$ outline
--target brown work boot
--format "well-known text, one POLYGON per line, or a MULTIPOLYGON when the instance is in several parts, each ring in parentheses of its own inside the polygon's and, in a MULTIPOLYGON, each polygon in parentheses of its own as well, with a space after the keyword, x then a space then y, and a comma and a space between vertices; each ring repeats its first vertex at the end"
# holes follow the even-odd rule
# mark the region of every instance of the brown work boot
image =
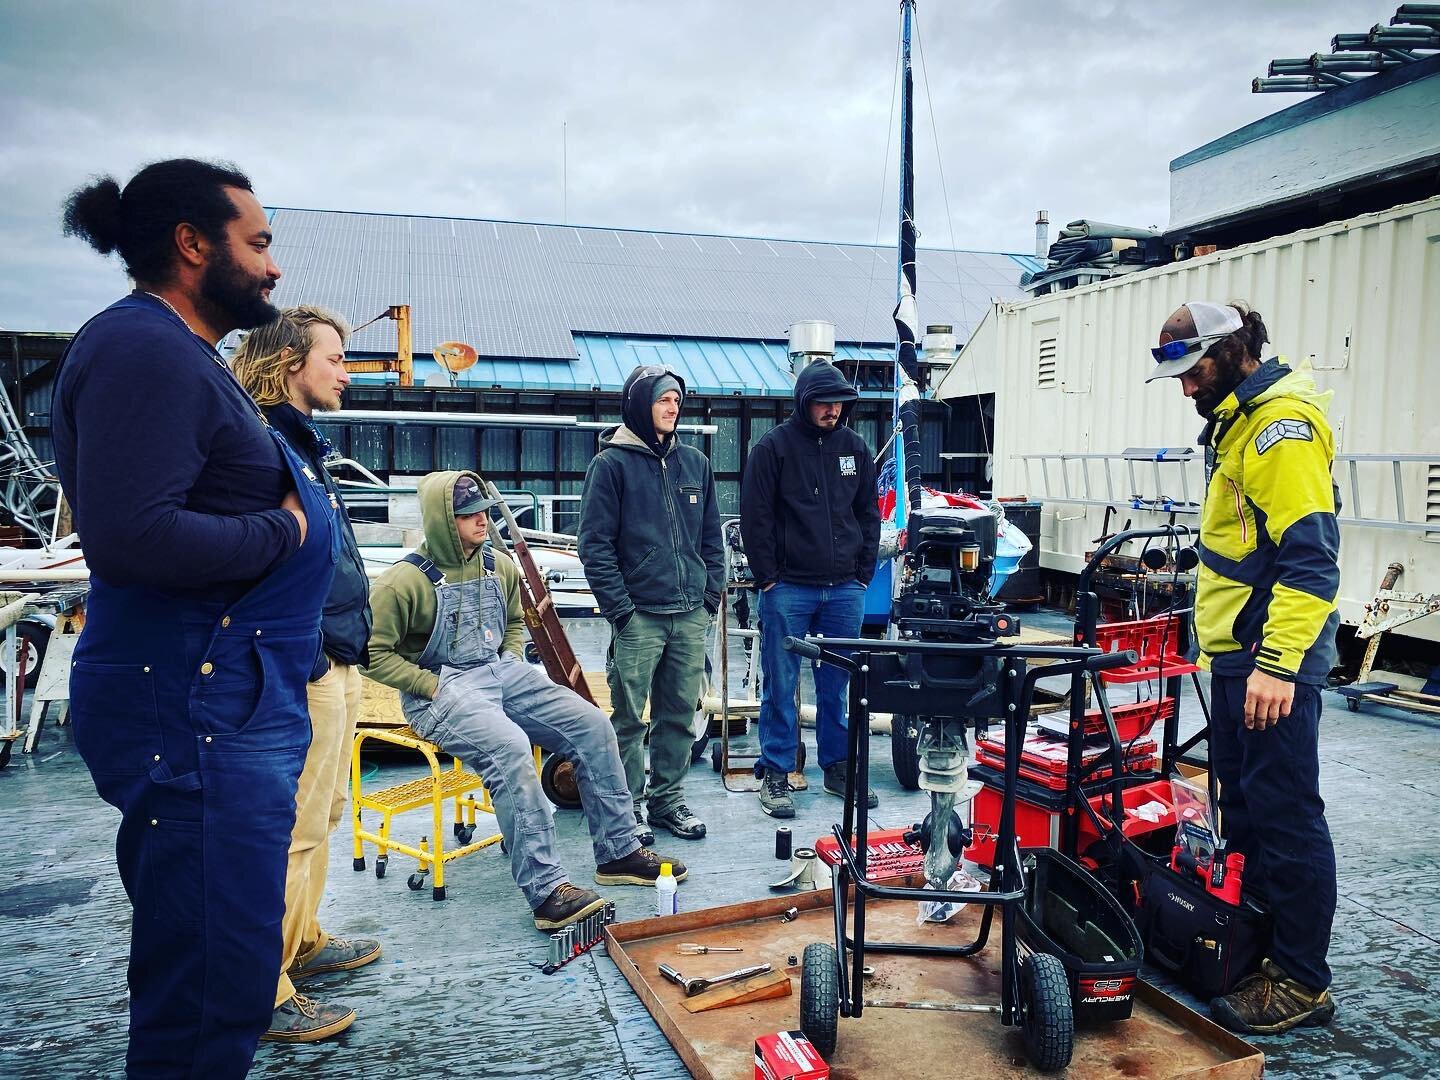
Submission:
POLYGON ((1213 1018, 1229 1030, 1244 1034, 1277 1034, 1298 1026, 1316 1026, 1328 1024, 1335 1013, 1335 1002, 1327 990, 1314 991, 1289 978, 1283 970, 1267 959, 1263 961, 1260 972, 1244 978, 1231 993, 1211 1001, 1210 1008, 1213 1018))
POLYGON ((594 877, 596 883, 602 885, 627 885, 654 886, 659 875, 662 863, 670 863, 675 881, 683 881, 688 873, 684 864, 678 860, 662 857, 651 850, 643 847, 622 858, 598 865, 594 877))
POLYGON ((532 914, 536 929, 550 931, 557 930, 588 916, 602 909, 605 902, 600 896, 591 890, 579 888, 568 882, 562 882, 532 914))
POLYGON ((323 1040, 346 1030, 355 1020, 355 1011, 345 1006, 325 1004, 297 993, 273 1011, 271 1027, 261 1036, 261 1040, 295 1043, 307 1043, 323 1040))

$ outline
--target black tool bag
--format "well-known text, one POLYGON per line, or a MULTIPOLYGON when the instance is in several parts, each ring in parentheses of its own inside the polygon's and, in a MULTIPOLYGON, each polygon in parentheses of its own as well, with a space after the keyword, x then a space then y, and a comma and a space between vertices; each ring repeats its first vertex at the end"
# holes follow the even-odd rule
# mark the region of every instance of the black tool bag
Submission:
POLYGON ((1271 941, 1271 921, 1269 913, 1256 899, 1246 896, 1238 907, 1207 892, 1198 875, 1183 876, 1158 859, 1147 858, 1137 922, 1148 962, 1174 974, 1175 978, 1204 1001, 1228 993, 1244 977, 1257 971, 1271 941))

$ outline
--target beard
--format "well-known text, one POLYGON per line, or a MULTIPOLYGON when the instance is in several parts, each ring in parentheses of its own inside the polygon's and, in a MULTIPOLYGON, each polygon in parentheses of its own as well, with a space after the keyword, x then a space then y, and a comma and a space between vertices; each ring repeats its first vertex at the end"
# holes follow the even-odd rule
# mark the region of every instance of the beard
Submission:
POLYGON ((200 299, 209 309, 208 313, 214 323, 234 329, 251 329, 276 320, 281 312, 264 297, 262 289, 274 287, 275 279, 268 276, 251 277, 235 262, 228 246, 216 247, 216 255, 206 267, 200 283, 200 299))
POLYGON ((1241 370, 1245 359, 1242 351, 1231 354, 1219 354, 1214 357, 1214 368, 1210 377, 1197 390, 1192 399, 1196 411, 1203 419, 1212 420, 1219 406, 1231 393, 1239 387, 1247 375, 1241 370))

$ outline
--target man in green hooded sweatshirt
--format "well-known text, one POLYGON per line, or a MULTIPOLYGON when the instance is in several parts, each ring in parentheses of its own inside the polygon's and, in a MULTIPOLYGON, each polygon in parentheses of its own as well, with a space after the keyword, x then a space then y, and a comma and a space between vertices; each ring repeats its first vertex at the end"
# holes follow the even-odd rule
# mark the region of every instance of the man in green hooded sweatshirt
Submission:
MULTIPOLYGON (((536 928, 552 931, 594 913, 604 905, 596 892, 573 885, 556 855, 554 818, 534 768, 531 743, 573 760, 597 864, 594 881, 602 885, 654 885, 663 861, 636 840, 630 795, 613 728, 603 712, 523 660, 523 619, 517 567, 506 557, 497 557, 485 543, 492 500, 484 496, 476 473, 443 471, 426 476, 418 484, 425 543, 378 578, 370 591, 373 622, 367 676, 401 691, 402 709, 412 730, 473 767, 484 778, 510 853, 512 875, 532 910, 536 928)), ((678 881, 688 874, 682 862, 667 858, 678 881)))

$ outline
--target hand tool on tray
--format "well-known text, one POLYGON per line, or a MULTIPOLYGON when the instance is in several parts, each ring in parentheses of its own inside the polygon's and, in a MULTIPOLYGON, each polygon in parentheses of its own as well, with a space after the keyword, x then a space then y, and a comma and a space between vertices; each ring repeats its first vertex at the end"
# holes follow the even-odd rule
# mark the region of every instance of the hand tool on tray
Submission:
POLYGON ((679 944, 677 952, 681 955, 702 955, 710 953, 738 953, 743 952, 743 948, 737 947, 721 947, 687 942, 679 944))
POLYGON ((696 995, 718 985, 748 978, 752 976, 768 973, 773 969, 769 963, 744 968, 722 975, 708 978, 694 977, 687 977, 670 965, 663 964, 658 965, 660 974, 673 983, 681 987, 687 997, 696 995))

